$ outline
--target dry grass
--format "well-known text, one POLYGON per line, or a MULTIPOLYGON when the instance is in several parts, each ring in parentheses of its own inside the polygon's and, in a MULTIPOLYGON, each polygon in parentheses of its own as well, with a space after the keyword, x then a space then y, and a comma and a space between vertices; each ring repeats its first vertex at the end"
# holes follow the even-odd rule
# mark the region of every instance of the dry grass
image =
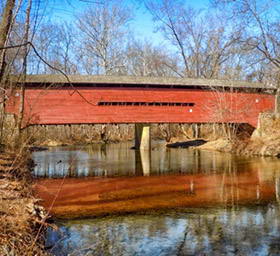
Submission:
POLYGON ((25 256, 36 255, 46 255, 43 245, 44 243, 43 232, 38 233, 38 230, 44 231, 39 227, 47 225, 44 222, 46 215, 44 209, 37 205, 38 201, 32 195, 31 189, 32 181, 30 170, 30 164, 27 159, 29 158, 27 153, 18 154, 5 152, 7 153, 0 153, 0 256, 21 255, 25 256))

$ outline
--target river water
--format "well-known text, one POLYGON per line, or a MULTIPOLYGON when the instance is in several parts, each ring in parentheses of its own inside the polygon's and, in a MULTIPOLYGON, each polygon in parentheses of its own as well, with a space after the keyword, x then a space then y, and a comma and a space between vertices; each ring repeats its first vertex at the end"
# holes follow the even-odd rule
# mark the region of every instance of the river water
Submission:
POLYGON ((214 152, 184 149, 168 149, 159 143, 155 143, 151 152, 139 152, 130 149, 131 143, 118 144, 62 147, 53 147, 47 151, 33 152, 35 164, 34 175, 38 178, 34 190, 43 200, 43 204, 54 217, 58 230, 48 230, 46 246, 53 255, 280 255, 280 160, 275 158, 239 157, 229 154, 214 152))

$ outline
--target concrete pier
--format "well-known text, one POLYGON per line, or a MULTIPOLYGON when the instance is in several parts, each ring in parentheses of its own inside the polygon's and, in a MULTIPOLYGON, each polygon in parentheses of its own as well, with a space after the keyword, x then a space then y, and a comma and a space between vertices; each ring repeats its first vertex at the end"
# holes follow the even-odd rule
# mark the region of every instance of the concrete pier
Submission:
POLYGON ((148 150, 148 152, 151 148, 151 140, 150 129, 150 125, 148 124, 138 123, 136 124, 135 125, 135 149, 140 150, 148 150))

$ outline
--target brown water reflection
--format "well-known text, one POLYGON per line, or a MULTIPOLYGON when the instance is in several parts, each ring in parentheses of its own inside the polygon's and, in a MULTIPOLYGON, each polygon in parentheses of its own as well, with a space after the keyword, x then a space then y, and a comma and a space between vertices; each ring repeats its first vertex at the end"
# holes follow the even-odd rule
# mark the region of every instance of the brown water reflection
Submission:
POLYGON ((148 173, 142 173, 143 176, 113 177, 91 177, 84 179, 77 178, 65 179, 44 179, 38 180, 35 189, 39 197, 43 198, 43 204, 46 208, 50 209, 51 213, 57 217, 69 218, 91 216, 101 216, 109 214, 123 213, 172 208, 227 206, 235 206, 249 204, 266 204, 270 202, 279 200, 280 163, 278 159, 241 158, 239 163, 238 158, 228 155, 221 154, 220 161, 211 161, 211 165, 201 165, 195 170, 188 171, 161 175, 145 176, 148 173), (202 169, 207 167, 211 166, 211 169, 202 169), (212 169, 215 164, 216 169, 212 169))

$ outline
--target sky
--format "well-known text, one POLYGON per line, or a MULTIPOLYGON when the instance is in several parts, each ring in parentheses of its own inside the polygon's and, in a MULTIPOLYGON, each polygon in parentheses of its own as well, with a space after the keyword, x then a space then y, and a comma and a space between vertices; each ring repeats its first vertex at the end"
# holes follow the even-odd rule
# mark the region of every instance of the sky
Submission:
MULTIPOLYGON (((156 43, 156 44, 160 44, 164 42, 164 39, 161 34, 157 33, 154 28, 154 25, 151 14, 146 10, 143 3, 141 3, 141 0, 125 0, 125 3, 130 6, 134 9, 134 17, 131 23, 130 28, 134 33, 136 37, 143 40, 147 39, 156 43)), ((69 4, 70 0, 49 0, 50 2, 48 8, 53 20, 62 21, 67 21, 69 22, 74 21, 75 14, 81 12, 87 8, 89 4, 78 0, 71 0, 71 4, 69 4)), ((207 8, 210 0, 186 0, 186 5, 190 5, 195 8, 207 8)))

